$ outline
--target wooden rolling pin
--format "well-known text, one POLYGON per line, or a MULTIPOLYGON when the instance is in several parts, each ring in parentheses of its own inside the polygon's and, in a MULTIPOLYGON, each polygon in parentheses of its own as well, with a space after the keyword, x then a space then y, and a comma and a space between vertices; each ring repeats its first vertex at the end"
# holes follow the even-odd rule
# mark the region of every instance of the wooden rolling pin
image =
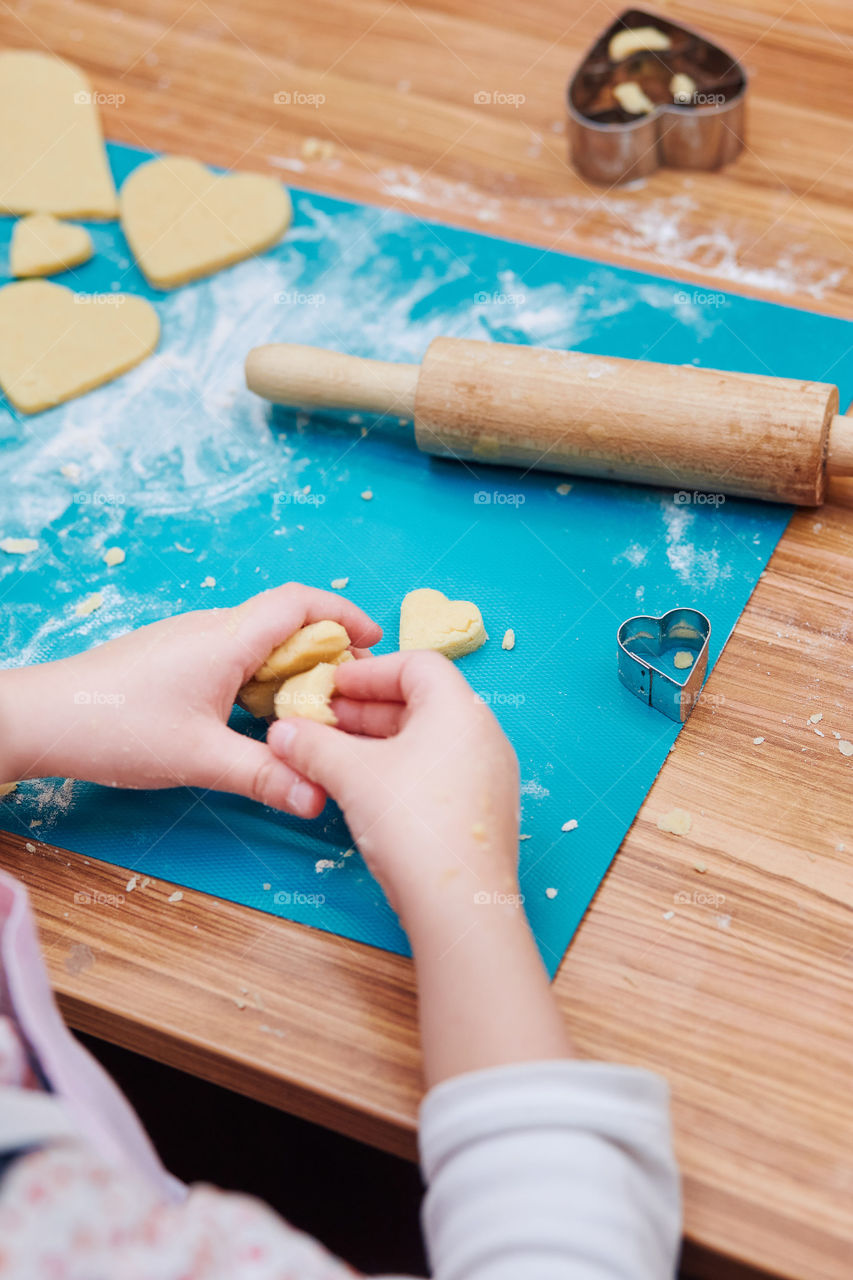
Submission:
POLYGON ((435 338, 420 365, 380 362, 299 345, 270 344, 252 350, 246 360, 247 387, 269 400, 294 406, 351 409, 414 420, 418 448, 434 455, 807 505, 822 503, 829 475, 853 475, 853 418, 838 415, 839 395, 834 385, 471 340, 435 338))

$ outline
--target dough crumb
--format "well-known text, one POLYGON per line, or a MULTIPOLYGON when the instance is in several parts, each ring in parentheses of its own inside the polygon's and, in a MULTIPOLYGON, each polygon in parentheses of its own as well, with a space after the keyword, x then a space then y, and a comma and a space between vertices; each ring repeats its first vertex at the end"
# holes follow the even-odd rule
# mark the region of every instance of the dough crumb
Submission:
POLYGON ((576 829, 579 825, 577 819, 570 819, 562 825, 561 830, 564 832, 569 832, 576 829))
POLYGON ((32 853, 36 851, 36 846, 30 842, 26 842, 25 847, 27 851, 32 853))
POLYGON ((308 160, 317 159, 325 160, 333 157, 335 153, 335 144, 328 140, 324 140, 313 137, 308 137, 303 142, 301 148, 302 157, 308 160))
POLYGON ((634 115, 650 114, 654 109, 654 104, 637 81, 627 81, 614 85, 612 91, 620 106, 628 113, 634 115))
POLYGON ((532 837, 528 834, 523 833, 519 835, 519 841, 525 841, 530 839, 532 837))
POLYGON ((817 712, 809 716, 809 722, 813 724, 819 723, 823 718, 823 713, 817 712))
POLYGON ((27 554, 36 550, 39 546, 37 539, 8 537, 0 541, 0 549, 8 554, 27 554))
POLYGON ((765 742, 765 738, 762 736, 757 736, 753 738, 753 745, 759 745, 765 742))
POLYGON ((546 897, 552 900, 557 897, 558 893, 557 888, 551 887, 545 889, 545 893, 546 897))
POLYGON ((675 913, 673 910, 668 910, 663 913, 663 918, 668 921, 675 917, 675 913))
POLYGON ((262 887, 264 891, 269 891, 271 888, 271 884, 269 883, 263 883, 262 887))
POLYGON ((680 808, 675 808, 660 816, 657 822, 657 828, 663 832, 681 836, 686 834, 690 831, 692 824, 692 815, 687 811, 680 808))
POLYGON ((360 497, 365 501, 370 501, 374 498, 373 490, 367 489, 361 492, 360 497))
POLYGON ((568 494, 572 489, 572 485, 568 483, 562 483, 556 486, 556 491, 559 495, 564 496, 568 494))
POLYGON ((331 580, 330 584, 332 589, 338 590, 342 590, 346 588, 349 582, 349 577, 342 577, 331 580))
POLYGON ((200 584, 202 588, 212 588, 216 586, 216 580, 214 577, 207 575, 200 584))
POLYGON ((665 32, 651 25, 638 27, 624 28, 613 35, 608 46, 608 55, 612 62, 621 62, 636 53, 647 50, 654 51, 668 50, 671 46, 671 40, 665 32))
POLYGON ((683 105, 690 103, 697 89, 696 81, 684 72, 673 74, 669 84, 669 89, 675 103, 683 105))
POLYGON ((134 874, 126 884, 126 892, 129 893, 134 891, 137 887, 138 881, 138 877, 134 874))
POLYGON ((707 871, 707 865, 701 862, 694 865, 694 869, 697 873, 701 874, 705 874, 707 871))
POLYGON ((822 730, 820 730, 817 726, 813 726, 813 731, 816 735, 822 737, 826 737, 822 730))
POLYGON ((75 615, 80 618, 85 617, 90 615, 102 606, 104 602, 102 593, 98 592, 94 592, 76 605, 75 610, 75 615))
POLYGON ((183 900, 184 894, 180 891, 175 891, 168 897, 167 901, 170 903, 177 903, 183 900))
POLYGON ((683 650, 677 652, 674 656, 674 664, 677 669, 686 669, 692 666, 694 661, 694 655, 688 651, 683 650))
POLYGON ((335 868, 336 864, 335 860, 331 859, 318 859, 315 863, 315 872, 319 874, 325 871, 335 868))
POLYGON ((841 753, 846 757, 853 756, 853 743, 847 740, 841 739, 838 742, 838 747, 841 753))
POLYGON ((122 548, 115 546, 105 550, 102 558, 108 567, 115 567, 123 563, 126 558, 126 553, 122 548))
POLYGON ((512 628, 506 630, 502 640, 502 649, 508 651, 513 649, 515 645, 515 632, 512 628))

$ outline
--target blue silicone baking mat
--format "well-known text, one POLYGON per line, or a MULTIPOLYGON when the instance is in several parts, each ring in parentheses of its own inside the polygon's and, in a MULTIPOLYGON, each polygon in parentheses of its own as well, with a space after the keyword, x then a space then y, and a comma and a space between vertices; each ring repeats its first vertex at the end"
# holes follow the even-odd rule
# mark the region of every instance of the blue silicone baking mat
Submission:
MULTIPOLYGON (((563 477, 431 460, 413 449, 410 428, 344 415, 322 418, 272 408, 244 390, 242 363, 252 345, 275 340, 304 342, 389 359, 419 361, 432 337, 446 334, 631 357, 837 381, 852 332, 847 323, 418 220, 402 214, 294 189, 295 223, 282 244, 263 256, 166 295, 145 286, 116 224, 89 224, 97 256, 58 280, 84 292, 132 291, 153 299, 163 321, 160 351, 127 376, 66 405, 27 419, 0 403, 3 494, 0 535, 38 538, 39 550, 29 556, 0 556, 3 661, 12 665, 64 656, 173 612, 234 603, 289 578, 323 586, 346 575, 349 594, 386 628, 380 651, 394 649, 400 599, 409 589, 427 585, 479 603, 492 639, 460 664, 471 683, 491 704, 519 754, 523 784, 522 889, 546 965, 553 972, 679 730, 633 697, 617 682, 615 631, 622 618, 686 604, 705 611, 713 624, 709 662, 715 661, 789 518, 789 509, 729 499, 719 505, 674 492, 572 478, 569 493, 557 492, 563 477), (75 604, 97 589, 105 605, 86 619, 75 617, 75 604), (108 544, 126 548, 127 562, 108 572, 100 558, 108 544), (500 649, 508 626, 517 633, 514 651, 500 649)), ((356 853, 334 809, 308 825, 233 796, 192 791, 120 792, 58 779, 25 783, 0 806, 0 822, 10 830, 390 950, 408 949, 395 917, 356 853)), ((118 183, 147 155, 112 145, 109 154, 118 183)), ((12 220, 1 219, 0 261, 4 261, 12 220)), ((260 731, 237 711, 233 722, 260 731)))

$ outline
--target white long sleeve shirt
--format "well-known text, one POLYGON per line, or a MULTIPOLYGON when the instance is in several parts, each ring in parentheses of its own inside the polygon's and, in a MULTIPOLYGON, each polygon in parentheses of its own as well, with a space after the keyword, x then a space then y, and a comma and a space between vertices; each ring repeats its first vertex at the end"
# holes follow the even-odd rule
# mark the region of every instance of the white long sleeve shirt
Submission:
MULTIPOLYGON (((130 1108, 100 1067, 66 1031, 52 1002, 21 887, 0 874, 0 954, 5 991, 0 994, 0 1280, 344 1280, 355 1272, 256 1200, 204 1186, 184 1187, 164 1172, 130 1108)), ((670 1280, 676 1272, 680 1233, 679 1184, 671 1147, 667 1087, 658 1077, 629 1067, 575 1061, 550 1061, 478 1071, 443 1083, 426 1095, 420 1117, 421 1162, 428 1189, 422 1214, 433 1280, 670 1280)))

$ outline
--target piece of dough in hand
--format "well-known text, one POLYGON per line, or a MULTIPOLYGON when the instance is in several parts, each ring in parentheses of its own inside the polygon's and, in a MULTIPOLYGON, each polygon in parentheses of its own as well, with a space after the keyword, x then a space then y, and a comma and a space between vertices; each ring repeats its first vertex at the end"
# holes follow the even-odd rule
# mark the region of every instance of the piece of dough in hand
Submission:
POLYGON ((45 280, 25 280, 0 287, 0 386, 17 410, 33 414, 93 389, 135 366, 155 349, 159 336, 159 319, 156 311, 146 299, 124 294, 84 295, 45 280))
POLYGON ((256 673, 254 679, 260 681, 287 678, 307 670, 321 662, 332 662, 349 646, 350 640, 345 628, 339 623, 329 620, 322 620, 303 627, 276 648, 268 657, 256 673))
POLYGON ((352 656, 348 651, 335 663, 322 662, 310 669, 285 680, 275 695, 274 702, 275 715, 280 719, 292 716, 297 716, 332 726, 337 725, 337 719, 329 704, 334 691, 337 668, 345 659, 352 660, 352 656))
POLYGON ((316 668, 320 664, 338 665, 353 658, 348 648, 350 641, 345 628, 339 623, 329 620, 322 620, 303 627, 274 649, 252 678, 240 689, 237 701, 251 714, 259 718, 276 715, 275 696, 284 681, 316 668))
POLYGON ((408 593, 402 602, 400 620, 399 645, 400 650, 427 649, 438 651, 453 660, 480 648, 488 638, 480 611, 471 601, 451 600, 438 590, 423 588, 408 593))
POLYGON ((84 227, 62 221, 49 214, 34 214, 17 220, 13 228, 10 249, 10 273, 16 277, 44 276, 60 272, 89 260, 93 253, 92 239, 84 227))
POLYGON ((152 285, 166 290, 210 274, 264 250, 278 242, 290 224, 293 209, 287 191, 277 179, 262 174, 241 173, 220 175, 191 158, 171 156, 147 161, 134 170, 122 185, 119 202, 122 228, 140 268, 152 285))

